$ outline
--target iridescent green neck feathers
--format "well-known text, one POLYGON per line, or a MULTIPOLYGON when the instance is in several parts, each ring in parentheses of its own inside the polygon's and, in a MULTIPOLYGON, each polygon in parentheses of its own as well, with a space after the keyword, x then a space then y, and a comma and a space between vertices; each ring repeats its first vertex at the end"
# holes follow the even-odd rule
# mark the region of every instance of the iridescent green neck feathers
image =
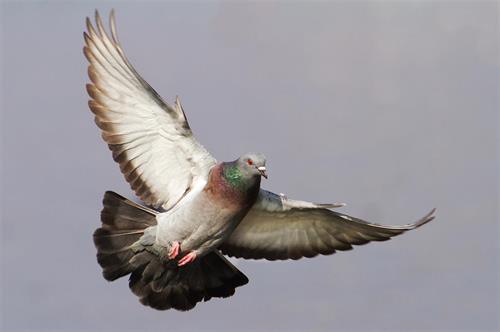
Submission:
POLYGON ((248 186, 249 179, 245 179, 241 171, 236 163, 228 163, 224 165, 222 174, 224 178, 229 184, 232 187, 237 188, 241 190, 246 189, 248 186))

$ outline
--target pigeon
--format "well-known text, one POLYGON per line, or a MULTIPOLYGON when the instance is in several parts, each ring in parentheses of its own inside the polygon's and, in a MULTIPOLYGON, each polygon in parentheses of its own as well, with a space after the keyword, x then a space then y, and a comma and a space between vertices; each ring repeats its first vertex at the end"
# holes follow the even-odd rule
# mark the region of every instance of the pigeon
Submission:
POLYGON ((88 73, 91 82, 85 86, 90 97, 88 104, 102 135, 126 180, 143 204, 139 204, 110 191, 105 192, 101 217, 101 227, 94 232, 93 238, 97 251, 97 260, 102 268, 104 279, 111 281, 129 275, 129 287, 144 305, 160 310, 174 309, 184 311, 192 309, 199 301, 207 301, 214 297, 225 298, 233 295, 236 288, 245 285, 250 280, 224 256, 248 259, 285 260, 331 254, 373 241, 384 241, 434 220, 435 208, 417 222, 399 226, 386 226, 369 222, 333 211, 344 203, 320 204, 291 199, 286 196, 261 189, 261 178, 267 178, 266 157, 259 153, 248 153, 231 162, 218 162, 194 137, 179 98, 172 104, 167 103, 139 74, 128 60, 117 37, 114 10, 110 14, 110 34, 104 27, 102 20, 96 10, 95 27, 88 17, 86 23, 84 54, 89 62, 88 73))

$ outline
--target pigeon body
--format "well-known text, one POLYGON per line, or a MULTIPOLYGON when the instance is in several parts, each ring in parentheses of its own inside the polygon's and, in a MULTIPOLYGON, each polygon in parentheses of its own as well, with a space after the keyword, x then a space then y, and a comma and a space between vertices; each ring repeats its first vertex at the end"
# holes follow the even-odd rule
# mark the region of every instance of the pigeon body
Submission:
POLYGON ((111 37, 107 33, 96 11, 96 28, 87 20, 84 53, 89 62, 88 74, 91 81, 86 87, 90 98, 89 107, 106 143, 125 178, 144 205, 137 204, 113 192, 105 192, 101 217, 102 226, 96 230, 93 237, 104 278, 110 281, 130 274, 129 287, 139 298, 142 304, 161 310, 172 309, 189 310, 199 302, 214 297, 227 297, 233 295, 236 288, 249 282, 247 277, 224 258, 222 254, 248 259, 282 260, 331 254, 373 241, 383 241, 434 220, 434 210, 416 222, 400 226, 386 226, 369 222, 333 211, 344 204, 319 204, 291 199, 260 188, 261 177, 267 178, 264 155, 254 153, 246 154, 232 162, 217 162, 194 137, 179 99, 172 105, 168 104, 137 72, 126 57, 117 37, 113 11, 110 17, 111 37))
POLYGON ((256 200, 260 189, 260 173, 257 167, 265 167, 265 159, 259 155, 252 155, 248 154, 235 161, 219 163, 212 167, 208 176, 208 180, 203 188, 193 190, 191 195, 168 211, 157 215, 158 224, 156 237, 158 244, 170 250, 173 242, 179 242, 181 246, 181 252, 193 252, 199 257, 217 248, 230 234, 236 227, 256 200), (251 156, 258 159, 254 161, 251 156))

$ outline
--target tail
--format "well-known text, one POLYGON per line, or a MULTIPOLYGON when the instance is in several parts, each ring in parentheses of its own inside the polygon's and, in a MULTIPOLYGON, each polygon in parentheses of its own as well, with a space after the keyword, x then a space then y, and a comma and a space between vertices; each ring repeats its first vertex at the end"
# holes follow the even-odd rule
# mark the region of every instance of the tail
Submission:
POLYGON ((166 261, 155 254, 153 250, 147 250, 148 244, 152 244, 147 238, 156 226, 156 211, 139 205, 113 192, 106 191, 103 201, 104 207, 101 213, 102 227, 96 230, 93 237, 97 252, 97 261, 103 269, 103 275, 106 280, 112 281, 124 276, 130 274, 129 285, 133 293, 139 297, 141 303, 159 310, 164 310, 172 308, 179 310, 189 310, 202 300, 206 301, 213 297, 228 297, 234 294, 235 288, 248 283, 248 278, 218 252, 212 252, 183 267, 178 267, 175 261, 166 261))

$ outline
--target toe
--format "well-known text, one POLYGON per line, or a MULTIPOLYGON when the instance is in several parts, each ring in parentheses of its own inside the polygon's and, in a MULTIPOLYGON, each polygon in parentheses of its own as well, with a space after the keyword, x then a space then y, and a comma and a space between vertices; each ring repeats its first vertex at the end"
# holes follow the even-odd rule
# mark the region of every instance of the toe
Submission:
POLYGON ((180 246, 179 242, 175 241, 172 243, 172 247, 168 255, 169 259, 174 259, 179 253, 180 246))
POLYGON ((178 265, 179 266, 183 266, 189 263, 194 261, 196 258, 196 253, 192 251, 193 252, 190 252, 179 260, 178 265))

